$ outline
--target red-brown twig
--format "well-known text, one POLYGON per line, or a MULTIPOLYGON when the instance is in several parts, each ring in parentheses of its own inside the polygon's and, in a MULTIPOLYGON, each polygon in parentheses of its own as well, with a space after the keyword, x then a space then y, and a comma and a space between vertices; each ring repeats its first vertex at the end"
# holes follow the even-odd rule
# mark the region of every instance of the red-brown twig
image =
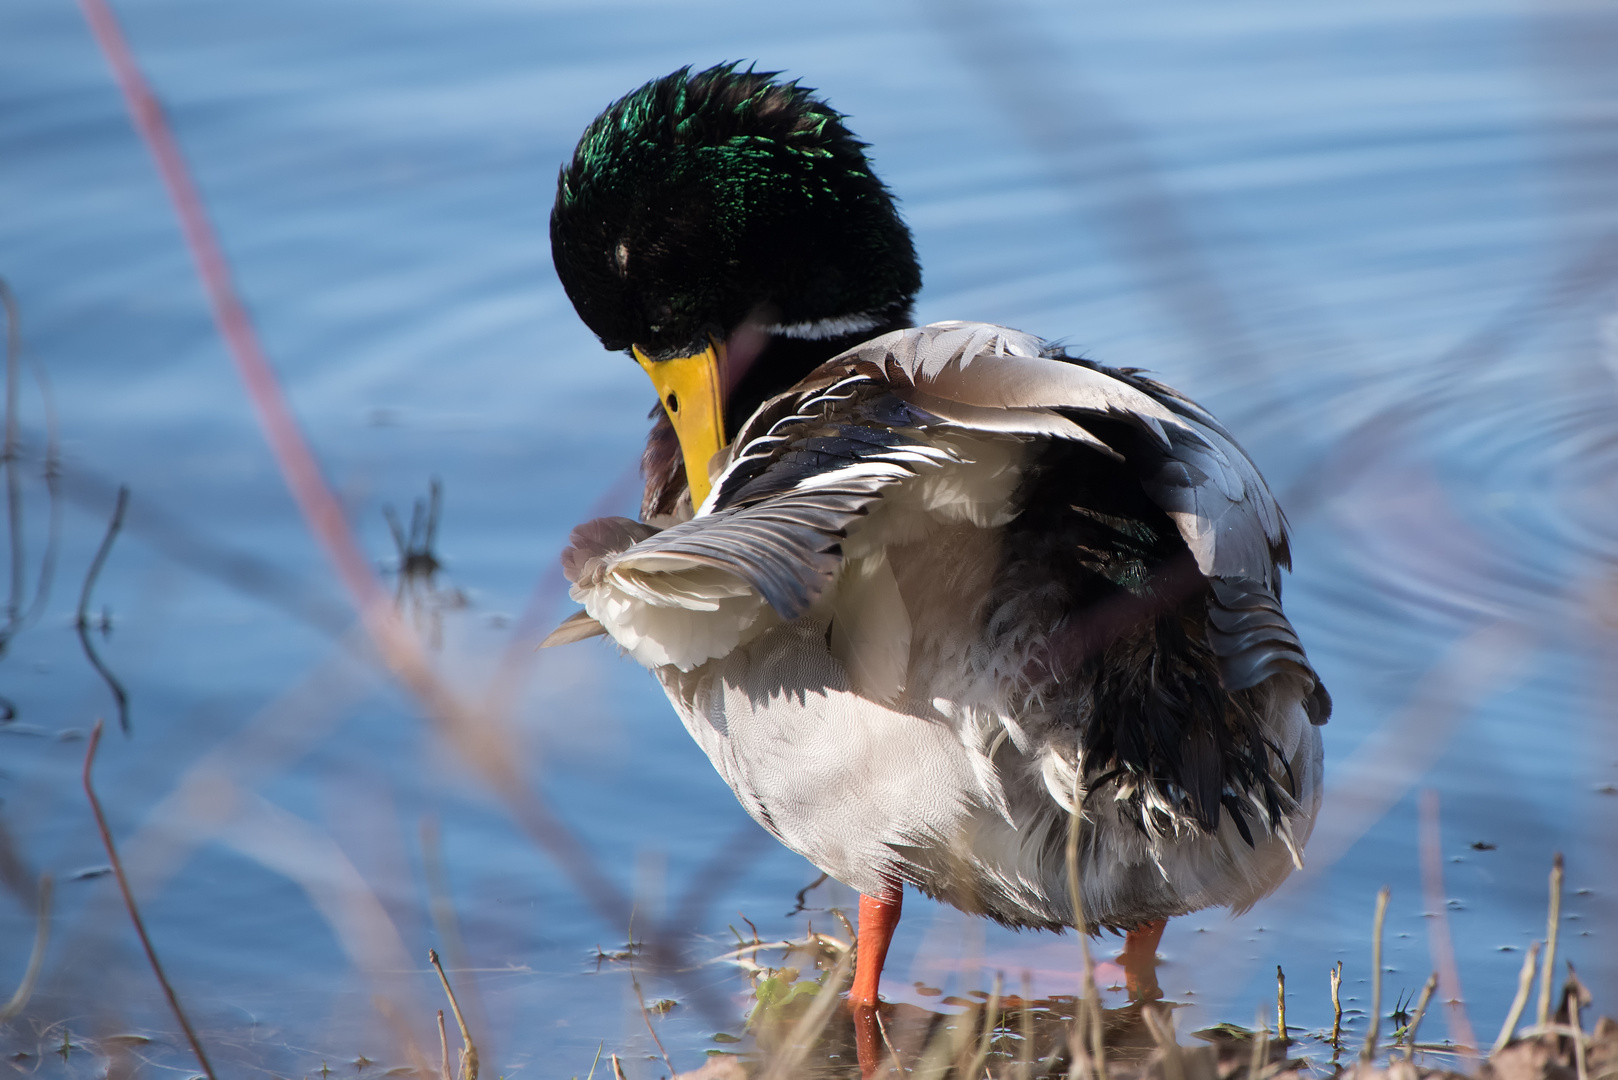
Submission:
POLYGON ((667 1051, 657 1033, 651 1019, 639 982, 632 976, 632 985, 637 998, 644 1023, 666 1066, 670 1071, 671 1077, 677 1075, 677 1071, 672 1064, 667 1051))
POLYGON ((1431 956, 1444 990, 1451 1040, 1469 1056, 1475 1055, 1477 1043, 1464 1003, 1452 940, 1447 919, 1447 905, 1443 880, 1438 793, 1426 788, 1419 795, 1420 830, 1419 841, 1421 869, 1425 899, 1433 920, 1429 933, 1431 956))
MULTIPOLYGON (((601 868, 586 845, 526 783, 509 742, 498 729, 498 715, 469 706, 438 677, 419 641, 395 612, 390 597, 356 539, 336 495, 327 484, 256 333, 176 137, 106 0, 80 0, 80 5, 109 64, 138 131, 155 160, 205 288, 216 323, 228 347, 275 460, 309 530, 324 551, 359 612, 368 635, 384 665, 411 694, 447 740, 490 784, 525 831, 556 861, 604 921, 623 926, 632 908, 628 898, 601 868)), ((675 967, 671 946, 655 945, 661 967, 675 967)), ((710 997, 702 987, 692 986, 697 998, 710 997)))
POLYGON ((205 1075, 211 1080, 218 1080, 199 1040, 183 1010, 172 986, 167 978, 142 920, 103 811, 93 788, 91 769, 103 732, 103 721, 97 719, 89 741, 82 774, 84 789, 128 913, 140 940, 150 966, 205 1075))

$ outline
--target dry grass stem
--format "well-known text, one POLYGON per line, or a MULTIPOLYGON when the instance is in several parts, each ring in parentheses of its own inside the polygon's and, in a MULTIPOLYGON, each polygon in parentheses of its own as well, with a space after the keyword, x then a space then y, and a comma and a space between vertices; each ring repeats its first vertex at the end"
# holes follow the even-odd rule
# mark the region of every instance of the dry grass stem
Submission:
POLYGON ((1526 1004, 1532 986, 1535 964, 1542 945, 1536 941, 1531 946, 1525 958, 1519 975, 1518 986, 1513 1002, 1496 1040, 1491 1049, 1491 1053, 1497 1053, 1507 1045, 1511 1040, 1526 1004))
POLYGON ((197 1036, 182 1008, 176 994, 166 976, 142 920, 102 808, 93 788, 92 767, 104 729, 102 720, 97 718, 87 748, 82 775, 83 786, 125 905, 152 970, 205 1075, 211 1080, 217 1079, 197 1036))
POLYGON ((1172 1011, 1152 1003, 1142 1007, 1141 1016, 1162 1054, 1165 1080, 1185 1080, 1185 1070, 1182 1050, 1177 1040, 1172 1011))
POLYGON ((1331 1037, 1331 1044, 1334 1049, 1334 1054, 1341 1049, 1342 1008, 1340 994, 1342 979, 1342 962, 1338 961, 1336 965, 1329 971, 1331 995, 1331 999, 1333 1007, 1333 1023, 1331 1037))
POLYGON ((1360 1055, 1361 1062, 1365 1064, 1371 1063, 1376 1054, 1380 1031, 1382 996, 1382 960, 1383 932, 1390 891, 1386 886, 1378 892, 1373 928, 1372 955, 1373 964, 1372 993, 1372 1004, 1369 1030, 1360 1055))
POLYGON ((621 1063, 616 1052, 611 1055, 611 1063, 613 1068, 614 1080, 627 1080, 621 1063))
POLYGON ((976 1011, 970 1008, 962 1013, 955 1024, 940 1023, 925 1047, 918 1063, 910 1074, 911 1080, 944 1080, 959 1063, 965 1049, 972 1042, 976 1026, 976 1011))
POLYGON ((794 1025, 783 1050, 764 1074, 764 1080, 795 1080, 802 1074, 800 1068, 811 1047, 821 1034, 832 1015, 832 1011, 839 1003, 843 985, 852 972, 855 953, 851 948, 842 954, 832 972, 815 995, 813 1001, 794 1025))
POLYGON ((440 1008, 436 1013, 437 1027, 440 1040, 441 1053, 440 1072, 441 1080, 454 1080, 450 1071, 449 1054, 444 1013, 440 1008))
POLYGON ((1003 986, 1003 976, 997 972, 992 987, 990 995, 984 1009, 984 1017, 983 1032, 979 1042, 977 1051, 970 1065, 963 1075, 969 1080, 979 1080, 985 1069, 997 1025, 998 1015, 1003 986))
POLYGON ((637 1000, 643 1021, 669 1072, 671 1077, 677 1074, 666 1049, 662 1043, 652 1023, 648 1009, 638 980, 632 977, 631 981, 637 1000))
POLYGON ((1032 977, 1029 971, 1023 970, 1021 980, 1021 1006, 1019 1018, 1020 1039, 1017 1075, 1023 1080, 1031 1080, 1034 1056, 1033 1044, 1034 1038, 1034 1026, 1032 1008, 1032 977))
POLYGON ((1269 1059, 1269 1034, 1268 1021, 1261 1005, 1256 1016, 1249 1069, 1248 1080, 1262 1080, 1269 1059))
POLYGON ((833 908, 830 913, 840 922, 844 929, 849 943, 848 947, 852 949, 857 946, 858 934, 856 929, 841 909, 833 908))
POLYGON ((477 1050, 456 997, 442 966, 436 950, 429 949, 429 960, 439 977, 457 1023, 463 1045, 460 1057, 459 1070, 459 1080, 478 1080, 479 1068, 479 1059, 477 1050))
MULTIPOLYGON (((1583 987, 1569 962, 1569 980, 1566 993, 1568 1021, 1572 1030, 1577 1080, 1588 1080, 1585 1047, 1585 1043, 1580 1016, 1581 998, 1583 987)), ((1559 855, 1557 869, 1561 869, 1559 855)))
POLYGON ((1564 873, 1564 861, 1562 853, 1558 852, 1554 856, 1549 879, 1549 891, 1546 944, 1542 962, 1539 994, 1536 1015, 1536 1025, 1542 1028, 1550 1022, 1550 998, 1559 927, 1562 886, 1564 873))
POLYGON ((1281 965, 1277 965, 1277 1032, 1281 1043, 1284 1047, 1290 1042, 1286 1017, 1286 988, 1284 972, 1281 965))
POLYGON ((1417 1006, 1406 1027, 1405 1042, 1405 1057, 1407 1061, 1413 1058, 1418 1030, 1438 982, 1438 972, 1434 971, 1425 984, 1419 998, 1417 1006))
POLYGON ((40 876, 37 907, 35 940, 25 971, 14 993, 4 1007, 0 1007, 0 1022, 6 1021, 20 1013, 31 997, 39 975, 48 943, 54 890, 54 878, 47 872, 40 876))

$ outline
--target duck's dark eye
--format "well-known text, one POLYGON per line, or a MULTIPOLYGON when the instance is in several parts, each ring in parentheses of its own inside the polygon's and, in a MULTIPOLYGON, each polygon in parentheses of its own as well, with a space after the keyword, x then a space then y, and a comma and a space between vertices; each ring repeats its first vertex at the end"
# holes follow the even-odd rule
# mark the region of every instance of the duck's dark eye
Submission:
POLYGON ((668 411, 672 414, 677 413, 679 408, 677 394, 671 391, 667 396, 665 403, 668 411))

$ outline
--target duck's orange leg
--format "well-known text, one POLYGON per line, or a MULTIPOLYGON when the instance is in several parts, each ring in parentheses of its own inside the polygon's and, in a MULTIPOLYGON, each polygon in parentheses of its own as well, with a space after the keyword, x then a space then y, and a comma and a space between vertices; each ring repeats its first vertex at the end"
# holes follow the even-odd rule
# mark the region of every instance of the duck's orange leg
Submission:
POLYGON ((1127 995, 1131 1002, 1157 999, 1163 996, 1156 977, 1157 949, 1168 920, 1162 919, 1147 923, 1127 932, 1123 952, 1118 956, 1125 970, 1127 995))
POLYGON ((892 884, 877 895, 861 895, 860 900, 855 974, 848 1003, 853 1013, 857 1050, 862 1076, 873 1077, 882 1060, 882 1042, 876 1011, 881 973, 902 909, 902 885, 892 884))

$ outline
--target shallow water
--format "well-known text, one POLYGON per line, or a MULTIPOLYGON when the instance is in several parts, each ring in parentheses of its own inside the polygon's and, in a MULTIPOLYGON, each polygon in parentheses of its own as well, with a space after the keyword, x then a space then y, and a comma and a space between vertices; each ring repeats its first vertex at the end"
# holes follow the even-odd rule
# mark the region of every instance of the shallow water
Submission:
MULTIPOLYGON (((1613 658, 1618 635, 1618 102, 1615 20, 1578 6, 1490 4, 1027 6, 822 4, 813 10, 731 4, 286 3, 260 7, 157 0, 118 8, 141 63, 166 104, 277 371, 370 558, 390 573, 397 560, 382 508, 408 509, 441 479, 440 575, 413 607, 446 678, 470 696, 486 691, 507 648, 523 675, 512 713, 517 767, 637 910, 636 940, 672 923, 692 965, 677 978, 643 978, 645 996, 680 1002, 655 1023, 677 1066, 693 1068, 716 1031, 740 1032, 745 982, 717 957, 745 915, 766 939, 831 928, 848 890, 824 885, 787 916, 815 871, 756 830, 672 717, 648 675, 598 643, 532 655, 529 638, 570 611, 555 563, 569 527, 596 513, 634 513, 634 470, 650 397, 634 365, 601 351, 573 314, 550 269, 546 224, 555 170, 586 122, 612 98, 673 67, 743 57, 801 76, 850 116, 913 226, 927 279, 919 317, 987 319, 1043 333, 1107 363, 1151 368, 1223 417, 1282 494, 1295 534, 1287 607, 1337 702, 1325 739, 1333 788, 1301 877, 1242 918, 1211 911, 1176 921, 1164 942, 1164 989, 1196 1007, 1180 1026, 1251 1020, 1286 965, 1292 1024, 1329 1024, 1326 968, 1343 959, 1349 1009, 1366 1008, 1373 894, 1389 884, 1388 993, 1417 990, 1433 964, 1417 854, 1418 791, 1439 793, 1446 911, 1473 1025, 1492 1040, 1529 941, 1542 936, 1550 853, 1568 855, 1565 950, 1609 1013, 1615 1003, 1613 658)), ((162 187, 76 7, 24 0, 0 9, 0 269, 21 302, 26 357, 47 373, 63 461, 56 577, 41 617, 8 646, 0 686, 18 713, 0 732, 0 815, 26 884, 41 869, 57 875, 56 918, 37 993, 0 1040, 25 1069, 62 1067, 39 1050, 73 1037, 143 1031, 136 1057, 187 1067, 117 897, 103 854, 78 781, 88 727, 113 706, 72 628, 79 590, 121 483, 132 489, 130 517, 93 592, 101 654, 129 691, 131 736, 110 733, 97 761, 98 788, 136 877, 153 939, 219 1062, 289 1075, 352 1062, 405 1063, 402 1028, 431 1048, 439 990, 423 955, 440 947, 471 1002, 487 1073, 584 1074, 603 1040, 635 1075, 658 1075, 626 963, 595 958, 621 949, 632 928, 588 900, 365 652, 340 586, 296 513, 212 322, 162 187), (434 923, 433 850, 448 886, 434 923)), ((1079 954, 1071 938, 1010 934, 915 898, 908 904, 884 991, 919 1005, 1029 971, 1038 994, 1071 993, 1079 954)), ((46 548, 50 507, 40 478, 49 410, 25 370, 21 506, 30 583, 46 548)), ((25 967, 34 920, 17 899, 0 900, 0 996, 25 967)))

